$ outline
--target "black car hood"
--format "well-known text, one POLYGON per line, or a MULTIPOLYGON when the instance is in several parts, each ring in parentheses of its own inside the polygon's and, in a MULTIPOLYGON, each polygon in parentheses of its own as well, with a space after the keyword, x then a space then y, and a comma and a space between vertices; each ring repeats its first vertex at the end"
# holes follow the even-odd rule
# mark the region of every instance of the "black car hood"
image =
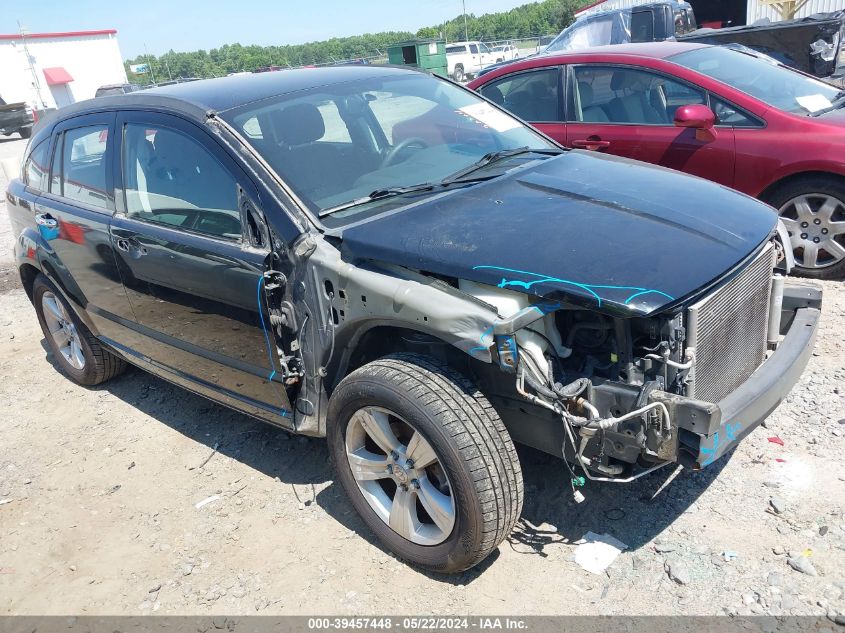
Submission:
POLYGON ((619 315, 648 315, 688 296, 722 276, 758 248, 773 232, 778 218, 771 208, 753 199, 716 184, 656 166, 588 152, 568 151, 562 155, 518 168, 487 182, 426 199, 345 229, 342 233, 342 259, 351 262, 369 260, 390 263, 532 294, 547 299, 566 300, 619 315))

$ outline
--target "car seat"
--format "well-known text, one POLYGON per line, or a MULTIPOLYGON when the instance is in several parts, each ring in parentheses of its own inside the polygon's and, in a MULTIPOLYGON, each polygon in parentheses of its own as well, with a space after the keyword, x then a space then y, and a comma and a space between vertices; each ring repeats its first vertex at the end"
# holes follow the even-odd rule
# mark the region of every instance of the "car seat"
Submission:
POLYGON ((580 98, 581 111, 582 115, 580 121, 598 123, 609 122, 609 118, 602 107, 594 105, 594 92, 592 87, 588 82, 578 82, 578 94, 580 98))
POLYGON ((622 70, 613 72, 611 80, 611 90, 618 95, 608 104, 609 111, 612 121, 619 123, 648 124, 659 124, 668 123, 668 118, 665 111, 661 112, 655 108, 648 96, 648 91, 643 84, 643 80, 639 74, 632 71, 622 70))

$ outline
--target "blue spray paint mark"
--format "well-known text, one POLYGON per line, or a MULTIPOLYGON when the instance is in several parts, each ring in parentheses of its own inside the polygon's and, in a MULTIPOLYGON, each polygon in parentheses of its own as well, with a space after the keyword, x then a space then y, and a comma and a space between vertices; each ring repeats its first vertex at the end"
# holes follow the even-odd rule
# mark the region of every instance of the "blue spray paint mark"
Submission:
POLYGON ((627 291, 630 295, 623 301, 624 305, 629 305, 631 301, 637 297, 649 294, 656 294, 661 295, 672 301, 674 297, 659 290, 641 287, 608 285, 588 284, 527 271, 496 266, 483 265, 472 268, 476 270, 486 269, 536 277, 536 279, 529 281, 501 278, 498 288, 519 287, 529 291, 534 284, 547 283, 557 283, 577 287, 591 295, 596 299, 598 307, 602 306, 603 297, 596 291, 605 290, 616 290, 627 291))
MULTIPOLYGON (((713 437, 712 446, 701 448, 700 451, 701 455, 708 458, 700 463, 702 467, 709 465, 716 460, 719 455, 720 439, 720 435, 717 431, 713 437)), ((742 429, 741 423, 728 423, 724 425, 724 430, 727 437, 727 443, 736 441, 738 432, 742 429)))
POLYGON ((700 451, 701 455, 708 456, 706 460, 701 462, 702 467, 706 466, 715 461, 720 441, 719 432, 717 432, 714 434, 712 447, 706 448, 701 448, 700 451))
POLYGON ((488 351, 489 347, 489 344, 485 346, 484 343, 484 338, 488 336, 492 337, 493 333, 493 327, 492 325, 481 334, 480 339, 481 346, 475 347, 469 350, 470 355, 471 354, 477 351, 488 351))
MULTIPOLYGON (((272 383, 273 379, 277 373, 275 367, 270 339, 263 315, 261 293, 264 282, 264 276, 260 274, 257 286, 257 306, 261 325, 265 340, 268 358, 272 370, 268 375, 267 380, 272 383)), ((292 418, 292 412, 281 407, 280 414, 286 418, 292 418)))

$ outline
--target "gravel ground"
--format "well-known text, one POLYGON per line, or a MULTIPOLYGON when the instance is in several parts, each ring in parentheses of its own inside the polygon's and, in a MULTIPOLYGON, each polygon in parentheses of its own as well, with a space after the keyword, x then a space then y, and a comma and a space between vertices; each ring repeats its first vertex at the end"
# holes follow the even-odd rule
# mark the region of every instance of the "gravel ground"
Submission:
MULTIPOLYGON (((517 530, 487 561, 472 571, 446 578, 409 568, 384 551, 357 517, 333 478, 324 441, 296 438, 190 394, 136 369, 97 389, 76 386, 56 371, 24 292, 8 283, 0 295, 0 420, 4 420, 0 443, 0 613, 5 614, 431 614, 756 614, 833 615, 845 613, 845 473, 842 469, 845 429, 845 283, 828 282, 817 352, 789 399, 733 453, 700 473, 664 470, 627 485, 593 484, 584 489, 587 500, 578 506, 571 499, 563 464, 534 451, 520 450, 526 481, 526 506, 517 530), (603 574, 588 573, 574 561, 575 541, 588 532, 608 533, 628 546, 603 574)), ((6 246, 5 214, 0 212, 0 238, 6 246)))

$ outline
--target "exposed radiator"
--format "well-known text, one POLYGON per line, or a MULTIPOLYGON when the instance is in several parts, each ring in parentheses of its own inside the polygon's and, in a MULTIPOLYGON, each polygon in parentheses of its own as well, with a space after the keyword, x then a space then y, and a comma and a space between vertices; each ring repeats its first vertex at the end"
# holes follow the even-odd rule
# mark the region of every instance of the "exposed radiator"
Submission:
POLYGON ((747 267, 728 283, 689 308, 687 317, 687 345, 695 347, 696 362, 693 375, 690 396, 709 402, 717 402, 733 391, 747 379, 764 360, 767 347, 768 317, 773 270, 775 263, 775 250, 771 242, 747 267))

